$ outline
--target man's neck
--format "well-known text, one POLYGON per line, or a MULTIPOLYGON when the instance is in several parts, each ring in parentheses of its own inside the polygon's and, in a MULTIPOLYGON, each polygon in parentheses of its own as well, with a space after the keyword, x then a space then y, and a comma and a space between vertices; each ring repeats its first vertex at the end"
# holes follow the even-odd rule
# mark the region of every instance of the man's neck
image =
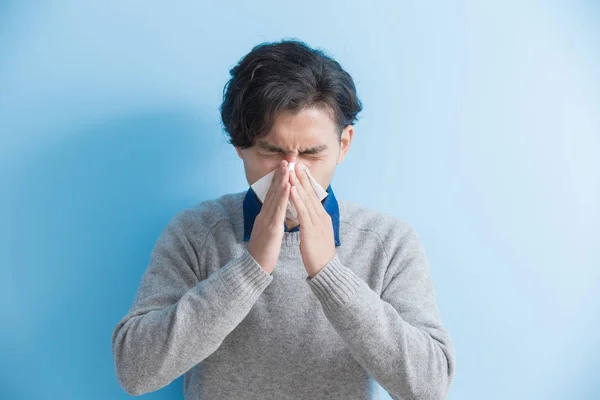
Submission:
POLYGON ((286 218, 285 223, 286 226, 288 230, 290 230, 294 228, 299 225, 299 223, 298 221, 294 221, 286 218))

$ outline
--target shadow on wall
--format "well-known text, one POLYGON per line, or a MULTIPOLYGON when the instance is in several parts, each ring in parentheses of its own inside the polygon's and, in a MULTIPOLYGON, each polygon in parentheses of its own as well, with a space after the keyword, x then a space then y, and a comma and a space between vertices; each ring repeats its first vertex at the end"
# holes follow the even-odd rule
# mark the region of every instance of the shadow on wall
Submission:
MULTIPOLYGON (((210 145, 203 145, 203 138, 215 137, 216 127, 204 119, 185 113, 151 110, 93 124, 67 132, 48 132, 49 137, 64 137, 42 152, 23 159, 21 165, 7 170, 10 195, 4 206, 8 207, 6 239, 10 282, 0 296, 7 306, 2 312, 10 328, 0 333, 2 396, 9 398, 45 398, 49 392, 56 398, 110 398, 122 393, 115 376, 111 344, 112 330, 129 309, 155 241, 169 219, 183 207, 204 199, 207 192, 183 193, 190 185, 182 184, 217 162, 218 154, 210 145), (35 377, 36 385, 31 385, 31 377, 35 377)), ((164 399, 182 397, 181 381, 151 396, 164 399)), ((211 186, 210 182, 200 182, 198 187, 211 186)))

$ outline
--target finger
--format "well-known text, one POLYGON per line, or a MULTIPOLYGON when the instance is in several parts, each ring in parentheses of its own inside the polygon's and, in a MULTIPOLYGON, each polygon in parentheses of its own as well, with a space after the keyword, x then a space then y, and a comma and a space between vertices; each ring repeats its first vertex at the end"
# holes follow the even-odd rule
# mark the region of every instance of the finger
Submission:
POLYGON ((290 195, 292 196, 292 200, 296 209, 298 213, 298 218, 301 226, 308 227, 312 227, 313 225, 310 215, 305 205, 300 192, 304 189, 299 185, 294 185, 291 189, 290 195))
MULTIPOLYGON (((307 172, 300 167, 297 175, 301 186, 303 190, 300 193, 305 203, 305 205, 310 215, 312 220, 315 221, 319 216, 317 207, 318 199, 310 181, 309 177, 307 172)), ((300 166, 303 164, 298 164, 295 166, 300 166)))
POLYGON ((273 203, 278 203, 277 198, 274 202, 272 198, 277 195, 278 191, 278 183, 281 179, 281 172, 283 171, 285 159, 278 166, 275 170, 271 183, 267 192, 263 206, 266 209, 264 210, 266 215, 271 215, 273 212, 273 203))
POLYGON ((304 188, 299 182, 298 175, 294 170, 295 178, 295 182, 294 186, 296 194, 295 198, 299 205, 294 204, 297 210, 299 215, 303 214, 305 220, 304 224, 314 225, 314 220, 309 209, 308 199, 304 188))
POLYGON ((280 200, 278 205, 276 209, 274 217, 276 221, 283 223, 284 222, 287 208, 287 204, 289 199, 291 185, 286 181, 282 183, 282 188, 280 194, 280 200))
POLYGON ((274 182, 275 188, 274 196, 277 197, 273 200, 273 204, 269 214, 270 215, 270 219, 279 222, 283 222, 283 221, 287 207, 287 203, 289 196, 289 186, 288 179, 287 162, 282 163, 282 168, 279 172, 278 182, 274 182))
POLYGON ((263 204, 266 203, 267 203, 267 199, 270 199, 271 196, 273 191, 274 191, 274 185, 272 184, 275 180, 277 177, 277 172, 282 165, 282 163, 280 163, 275 170, 274 177, 273 175, 271 184, 268 189, 264 199, 263 204))
POLYGON ((311 200, 310 204, 313 204, 313 209, 317 216, 322 218, 329 215, 323 206, 322 202, 313 186, 312 182, 309 175, 309 171, 307 170, 302 173, 306 176, 306 180, 308 188, 307 193, 308 191, 308 196, 311 200))

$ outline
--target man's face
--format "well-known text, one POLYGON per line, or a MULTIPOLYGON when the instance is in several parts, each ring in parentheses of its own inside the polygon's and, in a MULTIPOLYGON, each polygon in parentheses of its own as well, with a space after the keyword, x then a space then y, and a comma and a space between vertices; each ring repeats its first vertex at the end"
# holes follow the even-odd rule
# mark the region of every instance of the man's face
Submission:
POLYGON ((326 110, 319 108, 307 108, 295 114, 287 111, 283 112, 278 115, 270 132, 265 137, 258 139, 252 147, 245 149, 236 148, 239 157, 243 160, 247 180, 250 186, 262 177, 275 169, 281 161, 285 159, 289 162, 298 162, 307 166, 313 176, 322 187, 326 189, 332 180, 336 166, 342 162, 349 148, 353 134, 353 126, 349 125, 345 127, 340 138, 335 124, 326 110))

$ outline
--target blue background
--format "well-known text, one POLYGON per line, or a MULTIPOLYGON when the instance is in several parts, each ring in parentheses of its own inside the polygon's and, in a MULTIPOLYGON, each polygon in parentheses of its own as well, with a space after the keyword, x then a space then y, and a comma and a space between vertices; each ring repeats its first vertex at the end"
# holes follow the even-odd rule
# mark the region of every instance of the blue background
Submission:
MULTIPOLYGON (((0 304, 0 398, 9 399, 115 399, 128 397, 117 384, 111 350, 111 331, 129 307, 157 236, 176 211, 206 199, 247 189, 242 163, 221 130, 218 108, 229 69, 258 42, 295 37, 328 51, 353 75, 364 107, 350 151, 331 182, 338 197, 397 215, 413 225, 426 247, 443 322, 455 343, 457 368, 449 399, 600 399, 600 295, 600 234, 600 6, 594 1, 531 1, 384 2, 307 0, 285 4, 276 1, 166 2, 130 1, 0 2, 0 304)), ((181 377, 146 399, 182 399, 181 377)))

